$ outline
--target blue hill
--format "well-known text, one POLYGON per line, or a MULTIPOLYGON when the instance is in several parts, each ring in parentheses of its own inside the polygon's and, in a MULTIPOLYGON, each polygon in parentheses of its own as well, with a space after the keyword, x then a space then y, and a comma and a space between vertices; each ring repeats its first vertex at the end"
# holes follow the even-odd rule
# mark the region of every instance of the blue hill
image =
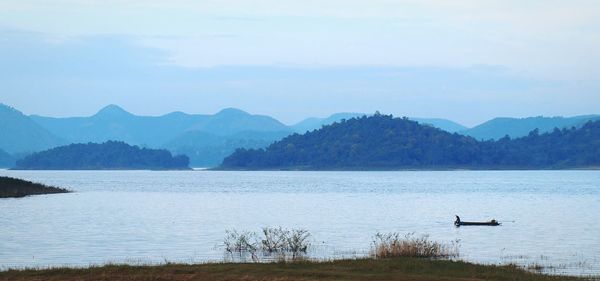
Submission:
POLYGON ((566 117, 544 117, 512 118, 496 118, 474 127, 470 129, 459 131, 459 133, 470 136, 480 140, 499 139, 507 135, 512 138, 516 138, 526 136, 531 130, 538 129, 539 133, 549 132, 556 128, 562 129, 563 128, 580 127, 587 122, 591 120, 596 120, 600 119, 600 115, 580 115, 582 116, 566 117))
POLYGON ((180 112, 176 112, 160 116, 136 116, 115 105, 109 105, 93 116, 87 117, 56 118, 31 115, 32 119, 51 132, 73 143, 82 142, 102 142, 110 140, 124 141, 131 144, 155 147, 159 147, 189 131, 200 131, 216 135, 231 135, 243 131, 251 130, 256 131, 289 131, 287 127, 275 119, 266 116, 252 115, 238 109, 225 109, 214 115, 188 114, 180 112))
POLYGON ((65 140, 53 134, 17 110, 4 104, 0 104, 0 132, 2 136, 0 139, 0 149, 10 154, 24 154, 46 149, 60 145, 65 144, 65 140))

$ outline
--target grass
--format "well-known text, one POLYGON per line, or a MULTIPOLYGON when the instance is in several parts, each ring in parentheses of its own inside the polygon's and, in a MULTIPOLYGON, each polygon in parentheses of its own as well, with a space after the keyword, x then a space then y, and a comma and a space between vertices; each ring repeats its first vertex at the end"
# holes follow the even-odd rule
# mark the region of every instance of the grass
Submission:
POLYGON ((130 281, 157 280, 232 280, 350 280, 429 280, 433 281, 442 280, 470 281, 485 280, 528 280, 532 281, 569 280, 587 280, 583 278, 545 275, 530 272, 515 266, 480 265, 459 261, 437 260, 425 258, 403 257, 371 259, 353 259, 318 262, 314 261, 281 262, 273 263, 221 263, 189 265, 185 264, 169 264, 149 266, 111 265, 78 269, 68 268, 9 270, 0 273, 0 280, 28 281, 39 280, 60 281, 88 280, 92 281, 109 280, 125 280, 130 281))
POLYGON ((48 194, 59 193, 65 193, 70 192, 69 190, 52 186, 49 186, 42 184, 15 178, 1 176, 0 179, 0 198, 16 198, 23 197, 31 195, 48 194))
POLYGON ((458 243, 448 245, 429 240, 428 236, 415 236, 414 233, 410 233, 403 235, 396 233, 391 233, 385 234, 377 233, 373 240, 373 247, 371 255, 377 258, 406 257, 446 258, 458 256, 458 243))

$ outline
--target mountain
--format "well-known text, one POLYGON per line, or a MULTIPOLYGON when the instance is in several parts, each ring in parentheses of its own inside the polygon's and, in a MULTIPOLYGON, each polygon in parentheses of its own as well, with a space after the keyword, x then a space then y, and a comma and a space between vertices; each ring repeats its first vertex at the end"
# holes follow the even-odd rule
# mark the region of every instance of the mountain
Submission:
POLYGON ((230 108, 224 109, 213 115, 190 114, 175 112, 160 116, 140 116, 129 113, 117 105, 108 105, 92 116, 86 117, 56 118, 31 115, 32 119, 55 134, 60 136, 72 143, 83 143, 92 142, 99 143, 111 140, 123 141, 130 144, 156 148, 166 148, 173 152, 189 155, 193 166, 212 166, 220 164, 223 158, 231 153, 237 148, 257 148, 266 146, 272 142, 290 134, 292 130, 285 125, 273 118, 261 115, 253 115, 238 109, 230 108))
POLYGON ((469 129, 459 131, 459 133, 470 136, 480 140, 499 139, 507 135, 512 138, 516 138, 526 136, 531 130, 538 129, 540 133, 549 132, 556 128, 562 129, 563 128, 580 127, 588 121, 600 119, 600 115, 581 115, 583 116, 567 117, 546 117, 510 118, 496 118, 469 129))
POLYGON ((365 115, 366 114, 360 113, 337 113, 325 118, 321 118, 313 117, 305 119, 302 121, 291 126, 292 129, 296 132, 302 134, 308 131, 313 131, 311 130, 319 129, 323 126, 332 124, 340 121, 344 119, 349 119, 365 115))
POLYGON ((144 116, 137 116, 130 113, 115 105, 108 105, 93 116, 85 117, 74 117, 62 118, 44 117, 34 115, 30 117, 36 122, 53 133, 60 136, 72 143, 78 143, 95 142, 99 143, 111 140, 117 140, 126 142, 131 144, 156 147, 176 136, 195 124, 209 117, 201 115, 190 115, 182 113, 173 113, 158 117, 144 116))
POLYGON ((176 112, 160 116, 136 116, 115 105, 108 105, 93 116, 87 117, 55 118, 38 116, 31 116, 32 119, 55 134, 73 143, 84 142, 102 142, 110 140, 118 140, 132 144, 153 147, 160 147, 183 134, 189 131, 201 131, 216 135, 229 135, 248 130, 259 131, 290 131, 285 125, 270 117, 259 115, 252 115, 238 109, 225 109, 214 115, 195 115, 176 112))
POLYGON ((217 135, 233 135, 242 132, 250 131, 257 132, 286 132, 291 133, 291 131, 288 127, 272 117, 261 115, 252 115, 238 109, 230 108, 222 110, 216 114, 211 116, 205 122, 199 123, 189 129, 192 130, 197 130, 211 133, 217 135))
POLYGON ((36 170, 75 170, 98 169, 150 169, 154 170, 175 169, 188 169, 189 160, 187 156, 177 156, 173 157, 169 151, 165 150, 148 149, 135 146, 131 146, 123 142, 111 141, 100 144, 95 143, 79 144, 71 144, 32 154, 16 162, 15 169, 36 170))
POLYGON ((189 131, 163 145, 163 147, 175 153, 190 156, 190 164, 194 167, 213 167, 217 166, 222 162, 224 158, 232 153, 238 148, 260 148, 265 147, 277 140, 289 135, 289 131, 269 132, 246 131, 227 136, 220 136, 196 130, 197 131, 189 131))
POLYGON ((0 131, 2 135, 0 139, 0 148, 6 152, 11 154, 20 153, 25 153, 42 150, 67 143, 64 140, 51 133, 16 109, 0 103, 0 131))
MULTIPOLYGON (((294 131, 301 134, 311 130, 319 129, 323 126, 332 124, 340 121, 344 119, 351 119, 351 118, 363 116, 369 114, 359 113, 337 113, 325 118, 308 118, 296 124, 291 126, 294 131)), ((433 127, 441 129, 452 133, 460 131, 467 129, 468 128, 450 120, 437 118, 415 118, 409 117, 410 120, 416 121, 420 123, 429 125, 433 127)))
POLYGON ((534 169, 586 167, 600 165, 600 121, 590 122, 578 129, 556 129, 549 133, 540 135, 538 130, 531 131, 526 137, 516 139, 504 138, 498 141, 478 141, 471 137, 454 134, 404 118, 395 118, 391 116, 377 114, 372 116, 355 118, 330 125, 303 135, 294 134, 272 144, 265 149, 239 149, 223 161, 220 169, 304 169, 308 170, 335 169, 349 170, 364 169, 435 169, 458 168, 487 169, 534 169))
MULTIPOLYGON (((100 143, 111 140, 123 141, 133 145, 154 148, 165 148, 177 153, 189 155, 193 166, 213 166, 222 162, 223 158, 231 153, 237 148, 262 148, 294 132, 303 134, 337 122, 366 115, 362 113, 337 113, 325 118, 309 118, 291 126, 287 126, 275 119, 268 116, 251 114, 235 108, 226 108, 215 114, 188 114, 181 112, 175 112, 160 116, 140 116, 132 114, 116 105, 108 105, 92 116, 84 117, 53 118, 34 115, 28 117, 7 106, 0 107, 0 115, 4 114, 0 122, 0 130, 9 132, 16 131, 22 134, 17 137, 0 139, 0 147, 16 158, 25 156, 29 153, 68 143, 84 143, 91 142, 100 143), (12 117, 4 117, 8 111, 12 117)), ((513 138, 527 135, 531 130, 538 128, 540 133, 549 132, 555 127, 561 128, 580 127, 587 121, 598 119, 600 115, 587 115, 567 118, 558 117, 504 118, 497 118, 470 129, 448 119, 424 118, 408 118, 422 124, 452 133, 456 132, 479 139, 499 139, 507 134, 513 138)), ((17 132, 11 134, 17 136, 17 132)))
POLYGON ((451 133, 462 131, 468 129, 468 128, 460 124, 453 121, 447 119, 433 118, 419 118, 409 117, 410 120, 416 121, 420 123, 425 125, 429 125, 433 127, 438 128, 451 133))
POLYGON ((13 167, 15 163, 15 160, 13 156, 4 151, 5 150, 0 149, 0 168, 6 168, 13 167))

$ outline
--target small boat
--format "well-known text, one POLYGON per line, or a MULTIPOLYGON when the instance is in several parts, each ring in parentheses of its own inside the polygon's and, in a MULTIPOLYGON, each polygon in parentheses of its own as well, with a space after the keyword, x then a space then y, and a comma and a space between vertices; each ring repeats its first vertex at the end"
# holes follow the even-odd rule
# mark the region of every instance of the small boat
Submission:
POLYGON ((456 214, 456 219, 454 223, 454 224, 456 227, 463 226, 497 226, 501 224, 494 219, 490 220, 492 221, 484 222, 475 222, 461 221, 459 216, 457 215, 456 214))
POLYGON ((497 226, 501 225, 495 220, 490 220, 492 221, 484 222, 470 222, 464 221, 456 222, 454 223, 456 227, 463 226, 497 226))

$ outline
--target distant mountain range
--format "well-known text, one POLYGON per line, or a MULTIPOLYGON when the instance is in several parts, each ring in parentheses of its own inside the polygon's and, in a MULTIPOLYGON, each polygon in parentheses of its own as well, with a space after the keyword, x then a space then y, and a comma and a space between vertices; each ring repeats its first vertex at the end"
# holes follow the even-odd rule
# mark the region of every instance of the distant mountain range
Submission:
POLYGON ((123 141, 130 144, 156 148, 167 148, 175 153, 189 155, 192 166, 211 166, 218 165, 223 158, 239 147, 262 147, 293 132, 290 128, 271 117, 260 115, 252 115, 240 110, 231 108, 225 109, 213 115, 190 114, 175 112, 161 116, 140 116, 134 115, 115 105, 109 105, 91 117, 54 118, 34 115, 30 118, 52 133, 61 137, 72 143, 79 143, 92 142, 99 143, 111 140, 123 141))
POLYGON ((438 128, 451 133, 460 132, 468 129, 468 128, 460 124, 450 120, 437 118, 413 118, 409 117, 410 120, 416 121, 424 125, 428 125, 433 127, 438 128))
POLYGON ((503 138, 497 141, 478 141, 471 137, 451 133, 404 118, 394 118, 390 115, 377 114, 347 120, 312 131, 302 135, 294 134, 274 143, 264 149, 239 149, 225 159, 219 169, 232 170, 355 170, 418 169, 554 169, 596 167, 600 166, 600 121, 589 121, 578 129, 554 129, 551 133, 540 134, 537 128, 524 137, 515 139, 503 138))
POLYGON ((342 121, 340 120, 348 119, 365 115, 364 113, 337 113, 325 118, 321 118, 313 117, 305 119, 296 124, 295 124, 290 127, 296 132, 302 134, 308 131, 311 131, 316 129, 320 129, 322 126, 332 124, 332 123, 342 121))
POLYGON ((176 154, 185 154, 191 158, 194 167, 213 167, 219 165, 225 157, 231 154, 238 148, 261 148, 267 146, 273 142, 282 138, 290 134, 290 131, 259 132, 257 131, 245 131, 230 135, 217 135, 202 131, 195 130, 186 132, 166 143, 162 146, 176 154))
POLYGON ((115 105, 109 105, 94 115, 89 117, 55 118, 32 115, 31 119, 52 133, 72 142, 102 142, 110 140, 117 140, 124 141, 130 144, 157 147, 187 132, 194 131, 199 131, 221 136, 226 136, 246 131, 265 132, 291 131, 288 127, 271 117, 259 115, 251 115, 243 111, 235 109, 225 109, 213 115, 198 115, 176 112, 160 116, 140 116, 134 115, 115 105))
MULTIPOLYGON (((325 118, 308 118, 295 124, 288 126, 269 116, 250 114, 241 110, 232 108, 224 109, 215 114, 189 114, 181 112, 175 112, 160 116, 140 116, 132 114, 116 105, 108 105, 92 116, 59 118, 34 115, 27 116, 15 109, 6 105, 0 104, 0 131, 3 136, 0 140, 0 149, 4 150, 10 157, 0 153, 0 163, 11 163, 18 159, 31 153, 66 144, 91 142, 100 143, 111 140, 123 141, 129 144, 152 148, 165 148, 177 154, 184 154, 190 157, 191 167, 209 167, 219 165, 223 159, 238 148, 262 148, 293 133, 303 134, 342 120, 367 115, 363 113, 337 113, 325 118)), ((566 118, 560 117, 502 118, 494 119, 473 128, 468 128, 450 120, 430 118, 408 118, 423 124, 438 128, 452 133, 456 132, 479 139, 498 139, 506 135, 514 138, 526 135, 530 131, 536 128, 541 132, 551 131, 554 127, 562 128, 579 127, 588 120, 600 119, 600 115, 588 115, 566 118)))
POLYGON ((63 139, 52 133, 39 124, 12 107, 0 104, 0 149, 11 154, 20 154, 29 153, 46 149, 67 143, 67 140, 63 139))
POLYGON ((531 130, 538 129, 540 133, 549 132, 556 128, 562 129, 563 128, 580 127, 588 121, 596 120, 600 120, 600 115, 580 115, 582 116, 566 117, 544 117, 540 116, 536 117, 520 118, 496 118, 479 125, 472 128, 458 131, 459 133, 470 136, 480 140, 499 139, 507 135, 512 138, 516 138, 526 136, 531 130))

